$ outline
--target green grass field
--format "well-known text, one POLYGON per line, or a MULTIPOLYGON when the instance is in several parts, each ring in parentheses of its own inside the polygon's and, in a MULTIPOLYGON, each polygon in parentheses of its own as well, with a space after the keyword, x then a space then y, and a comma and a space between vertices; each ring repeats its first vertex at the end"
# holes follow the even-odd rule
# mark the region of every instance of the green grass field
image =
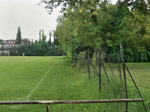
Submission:
MULTIPOLYGON (((106 99, 101 96, 105 96, 103 93, 99 94, 98 89, 98 78, 93 76, 91 80, 88 80, 88 75, 82 73, 79 69, 74 69, 66 63, 64 57, 0 57, 0 101, 18 101, 41 100, 87 100, 106 99)), ((148 109, 150 109, 149 104, 150 106, 150 86, 149 88, 150 82, 150 64, 142 63, 138 63, 134 64, 128 64, 129 67, 135 78, 144 97, 148 109)), ((105 112, 102 107, 110 108, 111 112, 116 112, 112 108, 112 106, 107 106, 110 104, 82 104, 76 105, 51 105, 51 112, 100 112, 98 111, 105 112)), ((9 106, 0 106, 0 112, 45 112, 46 110, 45 105, 13 105, 9 106)), ((116 108, 118 104, 113 104, 113 107, 116 108)), ((137 112, 136 110, 132 112, 137 112)))

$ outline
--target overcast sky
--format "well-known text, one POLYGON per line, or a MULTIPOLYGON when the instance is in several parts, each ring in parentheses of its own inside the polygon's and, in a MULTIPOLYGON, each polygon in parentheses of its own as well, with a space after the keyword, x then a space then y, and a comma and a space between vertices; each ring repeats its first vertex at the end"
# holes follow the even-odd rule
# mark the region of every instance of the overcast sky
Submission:
POLYGON ((45 33, 48 35, 49 30, 52 30, 56 28, 57 22, 57 17, 61 14, 59 11, 59 9, 54 10, 54 11, 50 16, 47 11, 44 7, 44 5, 36 5, 41 1, 39 0, 0 0, 0 39, 15 39, 18 27, 19 26, 21 27, 22 35, 22 37, 33 39, 38 39, 39 30, 42 29, 44 29, 45 33))
MULTIPOLYGON (((0 0, 0 39, 16 39, 16 35, 18 27, 19 26, 21 27, 22 37, 23 38, 28 38, 36 40, 39 36, 38 37, 39 31, 40 29, 44 29, 45 32, 48 36, 48 32, 55 29, 57 25, 57 22, 56 22, 59 15, 61 15, 60 10, 61 9, 55 9, 53 13, 50 16, 47 11, 44 7, 44 5, 39 5, 37 4, 41 1, 39 0, 0 0)), ((114 2, 117 0, 111 0, 114 2)))

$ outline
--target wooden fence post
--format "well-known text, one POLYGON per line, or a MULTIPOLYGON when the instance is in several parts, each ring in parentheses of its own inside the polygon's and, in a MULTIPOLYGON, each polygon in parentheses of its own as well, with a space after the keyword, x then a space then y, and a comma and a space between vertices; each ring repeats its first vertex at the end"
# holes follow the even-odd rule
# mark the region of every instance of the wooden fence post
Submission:
POLYGON ((46 112, 50 112, 49 104, 46 104, 46 112))
POLYGON ((145 110, 145 112, 147 112, 147 110, 146 106, 144 102, 144 99, 137 85, 136 84, 136 83, 133 78, 127 66, 126 65, 125 63, 125 67, 132 81, 138 92, 142 100, 143 106, 145 110))
POLYGON ((90 60, 91 62, 90 58, 89 49, 88 47, 88 68, 89 80, 90 80, 91 71, 90 70, 90 60))
POLYGON ((102 54, 100 46, 99 47, 99 52, 98 56, 99 62, 99 93, 101 90, 102 79, 100 78, 102 78, 101 73, 101 67, 102 63, 101 56, 102 54))
MULTIPOLYGON (((125 63, 123 53, 123 48, 121 43, 120 46, 120 51, 122 62, 123 70, 124 80, 125 94, 127 100, 128 98, 128 94, 127 87, 126 74, 125 63)), ((128 102, 126 102, 126 112, 128 112, 128 102)))

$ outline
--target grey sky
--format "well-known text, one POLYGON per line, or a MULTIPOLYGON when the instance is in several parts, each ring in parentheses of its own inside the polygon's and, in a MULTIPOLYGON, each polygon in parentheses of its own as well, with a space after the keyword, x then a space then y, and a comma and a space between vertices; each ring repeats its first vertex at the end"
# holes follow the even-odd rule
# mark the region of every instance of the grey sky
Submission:
POLYGON ((21 28, 22 33, 22 37, 24 37, 32 39, 38 39, 38 34, 40 29, 44 29, 45 33, 48 35, 49 30, 52 30, 56 28, 57 22, 56 22, 58 15, 60 15, 59 9, 54 10, 54 11, 50 16, 47 12, 43 5, 36 5, 41 1, 39 0, 0 0, 0 39, 15 39, 16 37, 17 29, 19 25, 21 28))

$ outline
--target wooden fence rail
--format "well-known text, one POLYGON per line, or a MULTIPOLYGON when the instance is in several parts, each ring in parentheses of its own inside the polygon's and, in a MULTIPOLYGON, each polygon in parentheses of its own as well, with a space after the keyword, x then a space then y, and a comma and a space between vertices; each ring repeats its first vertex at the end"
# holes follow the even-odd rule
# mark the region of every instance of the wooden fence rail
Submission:
POLYGON ((20 105, 25 104, 46 104, 46 112, 50 112, 50 104, 74 104, 89 103, 119 103, 134 102, 142 102, 142 99, 112 99, 110 100, 77 100, 63 101, 56 100, 44 101, 0 101, 0 105, 18 105, 22 104, 20 105))

